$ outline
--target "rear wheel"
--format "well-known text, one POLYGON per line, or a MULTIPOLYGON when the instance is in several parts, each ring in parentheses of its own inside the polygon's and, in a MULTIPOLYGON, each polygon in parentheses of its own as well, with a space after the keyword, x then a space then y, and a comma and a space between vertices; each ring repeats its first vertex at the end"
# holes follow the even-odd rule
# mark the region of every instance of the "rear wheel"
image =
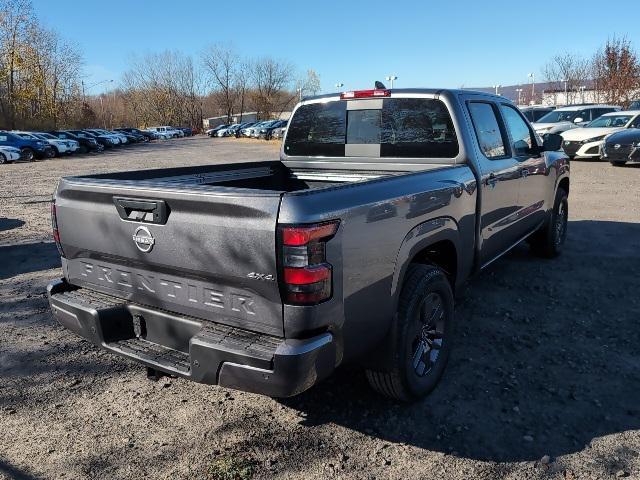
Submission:
POLYGON ((407 272, 406 278, 399 301, 394 335, 389 335, 394 343, 391 347, 391 358, 387 367, 381 371, 368 370, 366 374, 372 388, 385 396, 398 400, 407 401, 419 399, 433 390, 443 374, 450 353, 453 331, 454 309, 454 298, 448 279, 440 269, 432 265, 411 264, 407 272))
POLYGON ((529 243, 533 252, 543 257, 552 258, 560 254, 566 238, 568 219, 568 194, 564 189, 558 188, 551 217, 541 228, 530 237, 529 243))
POLYGON ((21 149, 22 154, 22 158, 26 160, 31 162, 35 161, 35 154, 34 150, 28 147, 25 147, 21 149))
POLYGON ((50 159, 60 155, 56 149, 48 148, 46 151, 45 155, 47 159, 50 159))
POLYGON ((613 161, 609 163, 615 167, 621 167, 625 166, 626 162, 624 161, 613 161))

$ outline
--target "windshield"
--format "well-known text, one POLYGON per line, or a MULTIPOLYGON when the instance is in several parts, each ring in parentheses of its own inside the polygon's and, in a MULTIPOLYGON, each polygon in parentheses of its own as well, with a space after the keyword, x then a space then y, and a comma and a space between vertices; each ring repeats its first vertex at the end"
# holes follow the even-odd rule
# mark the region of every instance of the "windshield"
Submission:
POLYGON ((56 139, 58 138, 50 134, 46 133, 39 133, 35 135, 39 136, 40 138, 49 139, 56 139))
POLYGON ((18 133, 17 135, 25 139, 35 140, 39 140, 39 138, 31 134, 27 133, 18 133))
POLYGON ((288 155, 346 157, 349 151, 377 151, 375 146, 379 144, 379 157, 432 158, 454 158, 458 153, 458 143, 452 120, 446 106, 439 100, 424 98, 388 98, 383 100, 370 100, 360 101, 364 108, 347 110, 348 101, 338 101, 308 104, 300 106, 289 123, 284 151, 288 155), (369 101, 373 102, 378 101, 381 108, 366 108, 369 101))
POLYGON ((625 127, 627 124, 633 117, 632 115, 610 115, 602 116, 591 122, 584 127, 587 128, 594 128, 601 127, 606 128, 625 127))
POLYGON ((540 118, 537 123, 549 123, 568 122, 572 122, 577 116, 579 112, 578 110, 564 111, 557 111, 557 110, 548 113, 540 118))

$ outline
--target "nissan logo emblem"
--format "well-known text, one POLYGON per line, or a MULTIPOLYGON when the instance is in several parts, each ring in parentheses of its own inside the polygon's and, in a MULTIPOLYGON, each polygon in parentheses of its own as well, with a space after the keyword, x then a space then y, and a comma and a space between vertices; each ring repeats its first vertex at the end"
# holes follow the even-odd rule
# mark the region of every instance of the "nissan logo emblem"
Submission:
POLYGON ((147 227, 143 226, 139 226, 135 231, 132 238, 137 248, 142 252, 147 253, 151 251, 155 243, 155 239, 147 227))
POLYGON ((614 147, 615 149, 619 149, 621 146, 620 144, 615 144, 614 147))

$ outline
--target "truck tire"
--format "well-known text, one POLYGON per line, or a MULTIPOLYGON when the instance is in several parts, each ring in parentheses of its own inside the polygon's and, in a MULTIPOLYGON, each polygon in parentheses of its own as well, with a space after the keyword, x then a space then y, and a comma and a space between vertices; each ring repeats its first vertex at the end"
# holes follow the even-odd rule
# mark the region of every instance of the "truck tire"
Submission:
POLYGON ((568 193, 562 188, 557 189, 554 205, 550 219, 537 231, 530 237, 529 241, 532 251, 536 254, 548 258, 552 258, 557 256, 561 253, 566 237, 568 214, 568 193))
POLYGON ((423 397, 432 391, 443 374, 449 355, 452 340, 454 313, 454 298, 448 279, 440 269, 432 265, 412 264, 408 268, 399 301, 394 335, 389 335, 394 343, 391 348, 391 359, 387 368, 382 371, 367 370, 366 375, 371 387, 382 395, 401 401, 412 401, 423 397))

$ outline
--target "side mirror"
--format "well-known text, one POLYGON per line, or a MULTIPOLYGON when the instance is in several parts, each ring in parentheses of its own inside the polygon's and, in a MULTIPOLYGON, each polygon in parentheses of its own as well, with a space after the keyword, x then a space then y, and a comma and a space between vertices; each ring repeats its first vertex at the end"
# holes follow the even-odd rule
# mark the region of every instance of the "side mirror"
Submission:
POLYGON ((574 123, 577 124, 582 123, 584 121, 582 117, 577 117, 574 119, 574 123))
POLYGON ((549 133, 544 136, 542 151, 559 151, 562 147, 563 137, 559 134, 549 133))

